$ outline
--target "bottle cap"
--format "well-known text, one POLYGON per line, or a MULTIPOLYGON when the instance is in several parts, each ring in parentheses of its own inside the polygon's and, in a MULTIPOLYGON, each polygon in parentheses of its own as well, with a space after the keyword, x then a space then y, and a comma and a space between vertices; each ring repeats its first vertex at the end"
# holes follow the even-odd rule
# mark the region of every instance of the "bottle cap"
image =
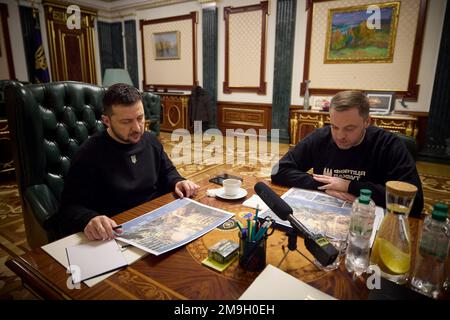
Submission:
POLYGON ((418 188, 414 185, 406 182, 400 181, 388 181, 386 184, 386 191, 390 193, 395 195, 400 196, 414 197, 416 195, 418 188))
POLYGON ((432 219, 439 221, 445 221, 447 217, 448 213, 448 207, 446 204, 440 203, 438 203, 434 205, 434 208, 432 212, 432 219))
POLYGON ((365 195, 360 195, 359 199, 358 197, 358 202, 364 204, 368 205, 370 202, 370 197, 369 197, 365 195))
POLYGON ((360 195, 362 195, 366 196, 370 198, 372 194, 372 191, 368 189, 360 189, 360 195))
POLYGON ((433 210, 444 211, 442 212, 448 213, 448 205, 443 203, 436 203, 434 206, 433 210))

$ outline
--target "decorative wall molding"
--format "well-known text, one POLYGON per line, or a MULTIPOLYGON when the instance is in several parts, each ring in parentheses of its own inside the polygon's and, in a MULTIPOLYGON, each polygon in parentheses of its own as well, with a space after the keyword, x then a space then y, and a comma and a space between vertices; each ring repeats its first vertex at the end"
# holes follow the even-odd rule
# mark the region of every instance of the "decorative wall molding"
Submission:
POLYGON ((43 1, 46 23, 49 48, 49 53, 51 65, 52 81, 61 81, 72 80, 97 84, 94 49, 94 31, 96 15, 96 11, 88 8, 80 7, 81 19, 81 29, 67 29, 66 21, 69 15, 66 10, 66 5, 52 1, 43 1))
POLYGON ((259 3, 261 4, 239 7, 224 7, 225 33, 225 78, 223 84, 223 92, 228 94, 234 92, 254 92, 262 95, 266 94, 265 70, 266 56, 266 42, 268 6, 268 1, 263 1, 259 3), (259 75, 254 79, 245 79, 244 83, 252 83, 252 85, 242 85, 238 83, 234 83, 233 79, 240 79, 249 77, 251 74, 245 65, 238 65, 232 61, 234 57, 246 56, 248 48, 243 48, 239 53, 238 50, 241 46, 237 45, 237 50, 233 50, 233 43, 238 43, 243 34, 233 34, 230 30, 233 26, 231 16, 237 16, 241 14, 246 14, 256 11, 261 11, 260 30, 253 30, 255 26, 248 26, 247 31, 253 31, 256 37, 260 37, 259 47, 258 49, 260 56, 254 58, 259 60, 259 75))
MULTIPOLYGON (((412 46, 412 57, 410 67, 398 76, 404 76, 406 85, 405 88, 368 88, 364 87, 351 89, 368 90, 375 90, 380 89, 391 91, 395 91, 398 98, 403 97, 407 100, 416 101, 418 96, 420 86, 417 83, 422 47, 423 37, 425 25, 427 6, 427 0, 418 0, 418 4, 417 21, 415 29, 414 43, 412 46)), ((312 59, 320 59, 319 55, 315 55, 311 54, 312 47, 312 35, 314 27, 314 20, 316 9, 315 5, 323 5, 323 3, 335 3, 330 0, 325 1, 321 0, 307 0, 306 9, 308 13, 307 24, 305 52, 303 75, 303 80, 300 86, 300 96, 304 95, 305 89, 305 81, 312 78, 310 67, 312 64, 312 59)), ((328 88, 319 87, 321 88, 314 87, 314 81, 311 81, 310 94, 315 95, 332 95, 342 90, 345 90, 345 82, 341 88, 332 87, 328 88)), ((400 14, 406 10, 408 4, 402 2, 402 6, 400 9, 400 14)), ((351 6, 350 2, 347 6, 344 1, 341 1, 339 7, 351 6)), ((399 28, 401 23, 407 23, 399 18, 399 28)), ((350 64, 342 64, 348 70, 350 64)), ((354 68, 351 72, 355 74, 354 68)), ((357 64, 361 66, 365 64, 357 64)), ((408 20, 409 24, 412 21, 408 20)), ((378 1, 371 1, 375 3, 378 1)))
POLYGON ((265 129, 270 130, 272 127, 271 114, 272 104, 257 103, 237 102, 218 101, 218 108, 217 119, 218 127, 224 134, 227 129, 241 129, 246 130, 252 128, 257 130, 260 129, 265 129))
POLYGON ((140 25, 143 63, 143 86, 144 90, 157 90, 161 89, 166 90, 170 89, 191 90, 193 86, 198 85, 197 68, 197 34, 196 30, 198 22, 197 12, 193 11, 185 15, 175 16, 158 19, 146 20, 139 20, 140 25), (154 60, 152 34, 156 29, 167 31, 178 31, 176 25, 180 26, 184 22, 190 23, 189 29, 189 35, 186 25, 181 33, 181 56, 178 63, 172 63, 176 60, 171 60, 170 70, 166 60, 154 60), (151 72, 158 75, 158 80, 148 78, 151 72), (186 70, 187 66, 190 70, 187 75, 179 75, 182 70, 186 70), (192 38, 191 47, 187 47, 186 39, 192 38), (186 79, 184 83, 178 81, 182 76, 186 79), (189 55, 184 52, 189 50, 189 55))

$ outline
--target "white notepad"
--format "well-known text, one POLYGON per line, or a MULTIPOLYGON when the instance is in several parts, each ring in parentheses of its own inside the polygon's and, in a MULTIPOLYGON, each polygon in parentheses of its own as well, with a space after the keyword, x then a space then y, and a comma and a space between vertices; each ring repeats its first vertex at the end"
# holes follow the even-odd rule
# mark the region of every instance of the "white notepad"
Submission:
POLYGON ((75 284, 80 282, 118 269, 127 266, 128 264, 125 258, 115 240, 108 241, 94 241, 69 247, 66 248, 67 257, 72 277, 72 282, 75 284))
POLYGON ((238 300, 335 300, 335 298, 311 286, 300 280, 277 268, 269 264, 258 276, 242 295, 238 300))

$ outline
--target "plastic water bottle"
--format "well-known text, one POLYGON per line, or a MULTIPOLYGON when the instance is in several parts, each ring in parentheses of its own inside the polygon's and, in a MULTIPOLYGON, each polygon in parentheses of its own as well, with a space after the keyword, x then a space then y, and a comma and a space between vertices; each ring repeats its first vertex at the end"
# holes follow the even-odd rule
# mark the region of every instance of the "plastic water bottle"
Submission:
POLYGON ((365 272, 369 265, 370 249, 370 238, 372 233, 375 216, 375 212, 376 206, 373 200, 370 199, 372 192, 367 189, 361 189, 359 198, 354 202, 352 208, 351 219, 348 237, 348 244, 345 262, 346 269, 358 276, 365 272))
MULTIPOLYGON (((445 266, 445 275, 446 273, 445 280, 443 286, 443 290, 447 292, 450 292, 450 246, 449 244, 449 249, 447 255, 445 266)), ((448 216, 447 221, 447 230, 450 230, 450 219, 448 216)))
POLYGON ((449 247, 449 233, 447 221, 448 210, 448 206, 444 204, 439 203, 435 205, 431 216, 427 216, 423 224, 414 272, 411 281, 411 287, 415 290, 421 293, 434 298, 438 298, 445 279, 445 264, 449 247))

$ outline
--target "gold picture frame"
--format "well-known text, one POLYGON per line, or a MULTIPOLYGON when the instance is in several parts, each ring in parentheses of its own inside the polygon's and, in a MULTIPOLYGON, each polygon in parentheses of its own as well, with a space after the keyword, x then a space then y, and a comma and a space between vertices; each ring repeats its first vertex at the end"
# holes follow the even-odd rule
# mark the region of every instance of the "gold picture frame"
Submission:
POLYGON ((154 56, 155 60, 163 60, 180 59, 180 31, 171 31, 165 32, 153 33, 154 51, 154 56))
POLYGON ((391 63, 393 58, 400 6, 400 1, 394 2, 378 3, 373 4, 329 9, 328 13, 326 43, 325 48, 324 63, 391 63))

